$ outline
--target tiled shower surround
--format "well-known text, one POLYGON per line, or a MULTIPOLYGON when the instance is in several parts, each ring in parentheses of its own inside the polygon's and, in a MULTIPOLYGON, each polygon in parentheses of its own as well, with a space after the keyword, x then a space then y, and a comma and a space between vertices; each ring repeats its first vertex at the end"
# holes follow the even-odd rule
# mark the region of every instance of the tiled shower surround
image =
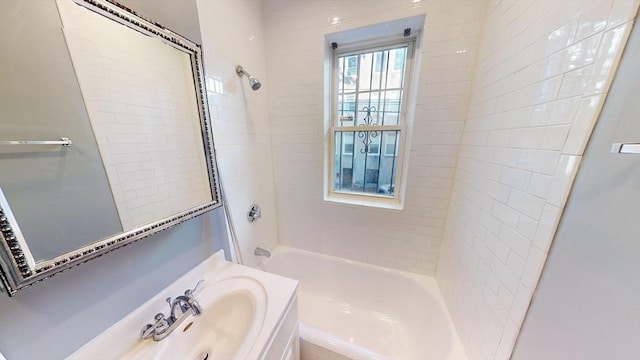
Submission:
MULTIPOLYGON (((384 0, 358 1, 265 0, 261 14, 255 11, 258 1, 199 2, 208 77, 220 82, 224 95, 211 97, 212 115, 217 128, 221 173, 228 186, 235 219, 244 220, 242 205, 260 196, 268 205, 267 217, 260 220, 270 244, 279 244, 423 274, 435 275, 470 359, 508 358, 528 307, 578 166, 612 79, 638 7, 639 0, 533 1, 384 0), (325 34, 422 14, 426 15, 421 51, 417 100, 409 158, 406 202, 403 210, 389 210, 324 202, 323 197, 324 138, 325 34), (251 93, 246 82, 241 85, 232 69, 240 57, 246 69, 263 81, 262 93, 251 93), (234 44, 224 41, 224 28, 237 23, 247 25, 239 28, 244 42, 234 44), (230 9, 237 15, 222 19, 217 14, 230 9), (273 182, 275 198, 269 196, 273 182)), ((261 232, 242 223, 243 241, 250 242, 261 232)))
POLYGON ((272 157, 267 96, 271 89, 267 76, 264 31, 261 0, 225 1, 197 1, 197 5, 203 42, 203 55, 208 99, 215 142, 218 167, 226 193, 227 203, 233 219, 245 263, 254 266, 256 262, 253 252, 257 245, 271 250, 278 242, 275 201, 274 194, 272 157), (238 77, 235 71, 236 65, 240 65, 263 82, 262 88, 256 92, 251 90, 246 79, 238 77), (246 222, 247 211, 253 202, 262 206, 262 219, 253 223, 246 222))
POLYGON ((600 111, 631 28, 638 1, 489 1, 486 11, 470 103, 456 169, 456 174, 436 278, 470 358, 509 358, 535 288, 586 144, 600 111))
POLYGON ((542 267, 569 189, 629 32, 637 7, 637 1, 489 1, 373 2, 296 2, 266 1, 268 69, 271 83, 270 104, 280 243, 287 245, 420 273, 434 274, 440 251, 437 276, 449 308, 471 358, 505 358, 509 356, 542 267), (323 58, 324 34, 422 13, 427 13, 405 209, 396 211, 330 204, 322 201, 323 133, 323 58))
POLYGON ((456 156, 462 133, 480 34, 484 2, 480 1, 359 1, 303 1, 274 0, 265 2, 268 67, 270 87, 269 100, 278 219, 279 241, 284 245, 432 276, 435 272, 455 170, 456 156), (325 34, 427 13, 421 51, 421 64, 415 65, 420 74, 411 148, 407 155, 409 162, 405 208, 399 211, 324 202, 323 197, 324 160, 323 105, 325 34))

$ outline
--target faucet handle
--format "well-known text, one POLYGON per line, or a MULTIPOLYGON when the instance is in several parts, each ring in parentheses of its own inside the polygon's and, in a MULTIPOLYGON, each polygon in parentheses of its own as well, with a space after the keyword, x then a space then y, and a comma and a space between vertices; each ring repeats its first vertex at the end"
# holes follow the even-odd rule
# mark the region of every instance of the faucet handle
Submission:
POLYGON ((169 325, 167 321, 162 313, 159 313, 154 316, 155 323, 151 324, 146 324, 142 329, 140 334, 141 338, 146 339, 153 337, 156 334, 166 331, 169 325))
POLYGON ((170 325, 168 321, 165 317, 163 313, 157 313, 154 318, 156 321, 154 325, 156 333, 161 333, 167 330, 169 326, 170 325))
POLYGON ((199 281, 198 281, 194 288, 192 289, 187 289, 184 294, 188 297, 192 297, 200 286, 205 280, 203 279, 199 281))
POLYGON ((155 330, 155 328, 153 324, 147 324, 141 329, 140 336, 143 339, 148 339, 152 337, 155 330))

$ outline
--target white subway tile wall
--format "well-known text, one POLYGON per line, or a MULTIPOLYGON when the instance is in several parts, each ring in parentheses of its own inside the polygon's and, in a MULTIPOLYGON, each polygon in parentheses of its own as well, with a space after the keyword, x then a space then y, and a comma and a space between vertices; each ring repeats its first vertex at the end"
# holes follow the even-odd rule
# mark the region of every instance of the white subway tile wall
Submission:
POLYGON ((65 26, 64 33, 111 188, 122 226, 126 231, 194 207, 212 199, 207 169, 203 149, 199 118, 189 56, 161 42, 118 24, 72 2, 60 1, 59 6, 65 26))
POLYGON ((197 4, 203 42, 203 52, 209 105, 212 122, 220 176, 224 184, 227 196, 227 205, 231 212, 245 263, 252 266, 259 261, 252 255, 256 246, 272 249, 278 244, 273 178, 272 149, 269 120, 268 95, 272 88, 266 75, 265 33, 261 0, 207 1, 198 0, 197 4), (262 81, 262 89, 252 92, 246 77, 240 78, 235 71, 236 65, 242 65, 250 74, 262 81), (246 219, 251 203, 256 203, 262 207, 262 218, 250 224, 246 219))
POLYGON ((288 246, 423 274, 434 275, 453 181, 457 151, 461 137, 471 86, 484 6, 484 1, 395 1, 309 1, 270 0, 265 3, 268 68, 270 87, 269 97, 279 236, 280 243, 288 246), (414 129, 409 154, 410 167, 408 174, 405 207, 400 211, 324 202, 323 198, 324 110, 324 34, 336 32, 421 14, 426 14, 426 28, 423 40, 414 129))
POLYGON ((536 285, 584 150, 598 116, 628 36, 639 4, 637 0, 538 1, 528 0, 509 1, 488 1, 473 83, 472 94, 462 140, 437 274, 438 281, 456 326, 470 358, 507 359, 510 355, 536 285))

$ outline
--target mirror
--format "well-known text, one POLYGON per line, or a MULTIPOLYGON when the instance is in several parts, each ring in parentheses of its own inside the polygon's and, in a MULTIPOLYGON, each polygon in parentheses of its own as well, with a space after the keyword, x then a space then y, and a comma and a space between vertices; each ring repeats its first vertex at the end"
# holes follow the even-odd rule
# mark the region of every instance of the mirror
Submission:
POLYGON ((211 129, 204 90, 201 51, 199 45, 137 15, 127 8, 108 0, 59 0, 46 2, 7 1, 0 5, 4 33, 9 32, 0 45, 4 49, 0 56, 0 244, 0 280, 10 295, 59 272, 221 206, 211 129))

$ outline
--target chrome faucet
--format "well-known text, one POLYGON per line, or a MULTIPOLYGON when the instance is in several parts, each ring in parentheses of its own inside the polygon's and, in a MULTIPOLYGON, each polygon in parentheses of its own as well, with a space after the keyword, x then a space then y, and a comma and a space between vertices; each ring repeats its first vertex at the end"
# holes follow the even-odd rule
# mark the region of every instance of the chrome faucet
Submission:
POLYGON ((172 302, 170 297, 167 299, 171 306, 171 311, 170 316, 174 319, 178 319, 190 310, 194 316, 198 316, 202 313, 202 309, 198 302, 192 297, 185 295, 177 296, 172 302))
POLYGON ((170 297, 166 299, 170 306, 169 318, 165 318, 163 313, 156 314, 154 318, 155 322, 144 326, 141 331, 141 335, 142 339, 146 339, 153 338, 154 341, 161 341, 170 334, 186 319, 191 315, 198 316, 202 313, 202 308, 194 297, 194 293, 205 280, 200 280, 193 289, 186 290, 183 295, 178 296, 173 301, 170 297))

